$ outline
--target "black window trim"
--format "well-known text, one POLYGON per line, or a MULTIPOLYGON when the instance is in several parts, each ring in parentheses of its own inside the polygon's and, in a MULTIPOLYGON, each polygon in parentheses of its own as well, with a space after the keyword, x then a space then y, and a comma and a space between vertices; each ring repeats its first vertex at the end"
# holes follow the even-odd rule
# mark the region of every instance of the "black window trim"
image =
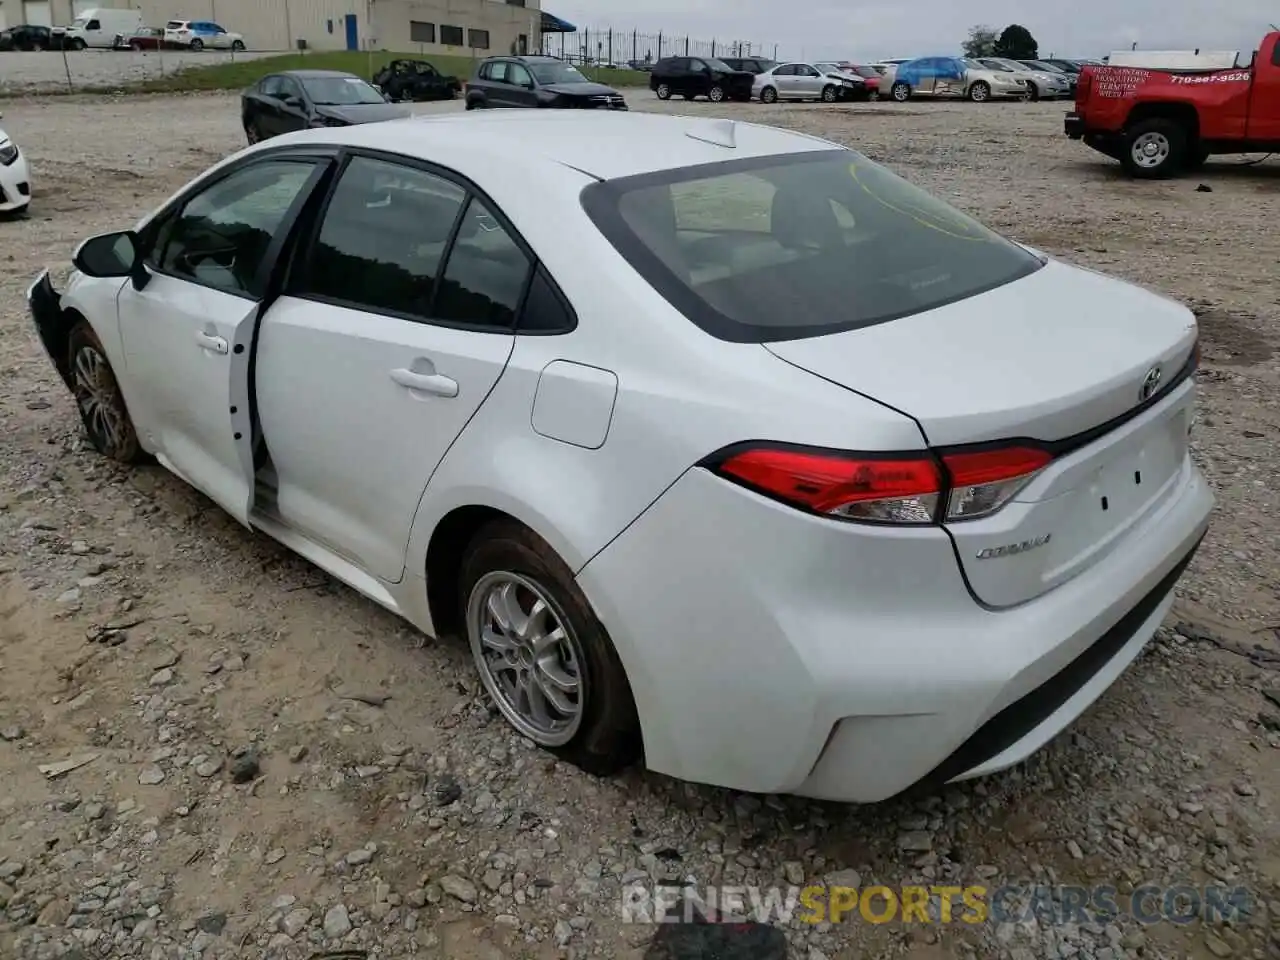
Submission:
MULTIPOLYGON (((706 334, 724 342, 762 344, 806 339, 876 326, 916 314, 914 309, 884 315, 869 323, 862 321, 823 326, 816 331, 812 326, 755 328, 744 324, 714 309, 668 268, 656 254, 635 237, 621 215, 619 201, 624 193, 646 187, 666 185, 774 167, 782 163, 823 162, 845 157, 869 160, 863 155, 846 147, 768 155, 706 163, 684 168, 658 171, 588 184, 580 193, 580 204, 590 220, 615 249, 654 290, 706 334)), ((1037 264, 1026 273, 982 286, 930 305, 930 310, 975 297, 1040 270, 1046 262, 1020 247, 1037 264)))
MULTIPOLYGON (((493 198, 466 176, 450 168, 419 158, 393 152, 362 147, 343 147, 336 172, 330 180, 313 216, 309 217, 285 267, 286 274, 282 288, 283 294, 294 298, 422 325, 491 335, 512 336, 517 335, 525 303, 535 275, 542 265, 536 253, 493 198), (499 328, 492 325, 445 320, 406 312, 375 308, 354 301, 297 291, 294 285, 299 261, 310 257, 334 194, 350 162, 357 158, 371 159, 419 171, 453 183, 463 191, 464 197, 451 229, 437 271, 432 293, 432 308, 464 217, 473 198, 481 202, 525 256, 528 264, 526 275, 514 312, 515 316, 512 326, 499 328)), ((553 276, 544 267, 543 272, 567 309, 571 322, 565 330, 528 332, 523 335, 560 335, 576 329, 577 317, 553 276)))
POLYGON ((280 266, 281 252, 285 249, 308 200, 329 171, 337 155, 336 149, 301 148, 295 145, 257 152, 208 174, 191 184, 147 220, 139 230, 140 244, 145 251, 154 243, 156 233, 172 218, 180 215, 190 201, 232 176, 252 167, 281 162, 311 162, 313 171, 295 197, 276 230, 254 278, 254 284, 264 292, 256 296, 248 292, 232 291, 163 269, 157 259, 144 259, 144 266, 151 273, 242 299, 247 302, 263 304, 268 301, 274 275, 280 266))

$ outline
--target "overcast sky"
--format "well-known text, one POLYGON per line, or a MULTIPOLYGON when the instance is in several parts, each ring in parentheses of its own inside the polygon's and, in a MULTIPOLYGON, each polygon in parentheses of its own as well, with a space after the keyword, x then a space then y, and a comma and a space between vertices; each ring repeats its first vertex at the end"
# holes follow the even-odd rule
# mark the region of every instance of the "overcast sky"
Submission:
MULTIPOLYGON (((750 40, 771 53, 776 42, 780 56, 795 58, 845 57, 861 60, 956 53, 973 23, 982 22, 1000 28, 1016 21, 1027 27, 1038 40, 1041 56, 1099 57, 1117 49, 1128 49, 1133 42, 1146 49, 1254 50, 1270 21, 1280 21, 1280 5, 1270 0, 1035 0, 991 0, 976 4, 944 0, 800 0, 541 0, 544 9, 578 26, 665 34, 723 41, 750 40)), ((629 59, 630 51, 615 52, 615 59, 629 59)))

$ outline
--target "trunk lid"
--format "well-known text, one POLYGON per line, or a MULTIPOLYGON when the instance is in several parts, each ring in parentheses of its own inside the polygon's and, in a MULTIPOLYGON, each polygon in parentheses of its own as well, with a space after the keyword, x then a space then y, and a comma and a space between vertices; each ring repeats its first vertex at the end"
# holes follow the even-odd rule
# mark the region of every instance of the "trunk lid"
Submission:
POLYGON ((1182 306, 1136 286, 1050 260, 1042 270, 991 291, 912 316, 837 334, 765 344, 780 359, 897 409, 917 420, 931 448, 1022 439, 1048 444, 1057 456, 1003 508, 991 516, 947 524, 971 588, 981 601, 997 608, 1024 603, 1090 567, 1171 497, 1184 481, 1193 387, 1185 381, 1170 389, 1190 360, 1196 338, 1195 316, 1182 306), (1153 396, 1147 378, 1159 370, 1153 396))

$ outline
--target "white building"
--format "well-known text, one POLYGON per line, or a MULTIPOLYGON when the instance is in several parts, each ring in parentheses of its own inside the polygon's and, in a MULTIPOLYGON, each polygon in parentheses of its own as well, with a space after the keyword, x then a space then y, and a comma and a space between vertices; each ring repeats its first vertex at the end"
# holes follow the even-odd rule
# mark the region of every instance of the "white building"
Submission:
POLYGON ((0 0, 0 28, 22 24, 65 25, 85 10, 97 7, 140 8, 148 25, 161 26, 170 19, 206 19, 244 35, 250 50, 294 50, 304 43, 307 49, 334 50, 379 49, 420 54, 493 54, 537 50, 542 19, 538 0, 132 0, 0 0))

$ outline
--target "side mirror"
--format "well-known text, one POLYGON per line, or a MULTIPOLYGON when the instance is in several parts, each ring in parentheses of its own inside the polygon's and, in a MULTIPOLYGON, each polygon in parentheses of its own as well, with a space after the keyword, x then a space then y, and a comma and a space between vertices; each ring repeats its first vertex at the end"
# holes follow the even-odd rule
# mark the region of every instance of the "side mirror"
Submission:
POLYGON ((303 109, 303 102, 300 97, 293 95, 289 95, 284 98, 282 102, 284 106, 294 109, 303 109))
POLYGON ((132 230, 99 235, 83 241, 72 256, 73 264, 82 274, 97 278, 121 278, 133 275, 140 263, 137 235, 132 230))

